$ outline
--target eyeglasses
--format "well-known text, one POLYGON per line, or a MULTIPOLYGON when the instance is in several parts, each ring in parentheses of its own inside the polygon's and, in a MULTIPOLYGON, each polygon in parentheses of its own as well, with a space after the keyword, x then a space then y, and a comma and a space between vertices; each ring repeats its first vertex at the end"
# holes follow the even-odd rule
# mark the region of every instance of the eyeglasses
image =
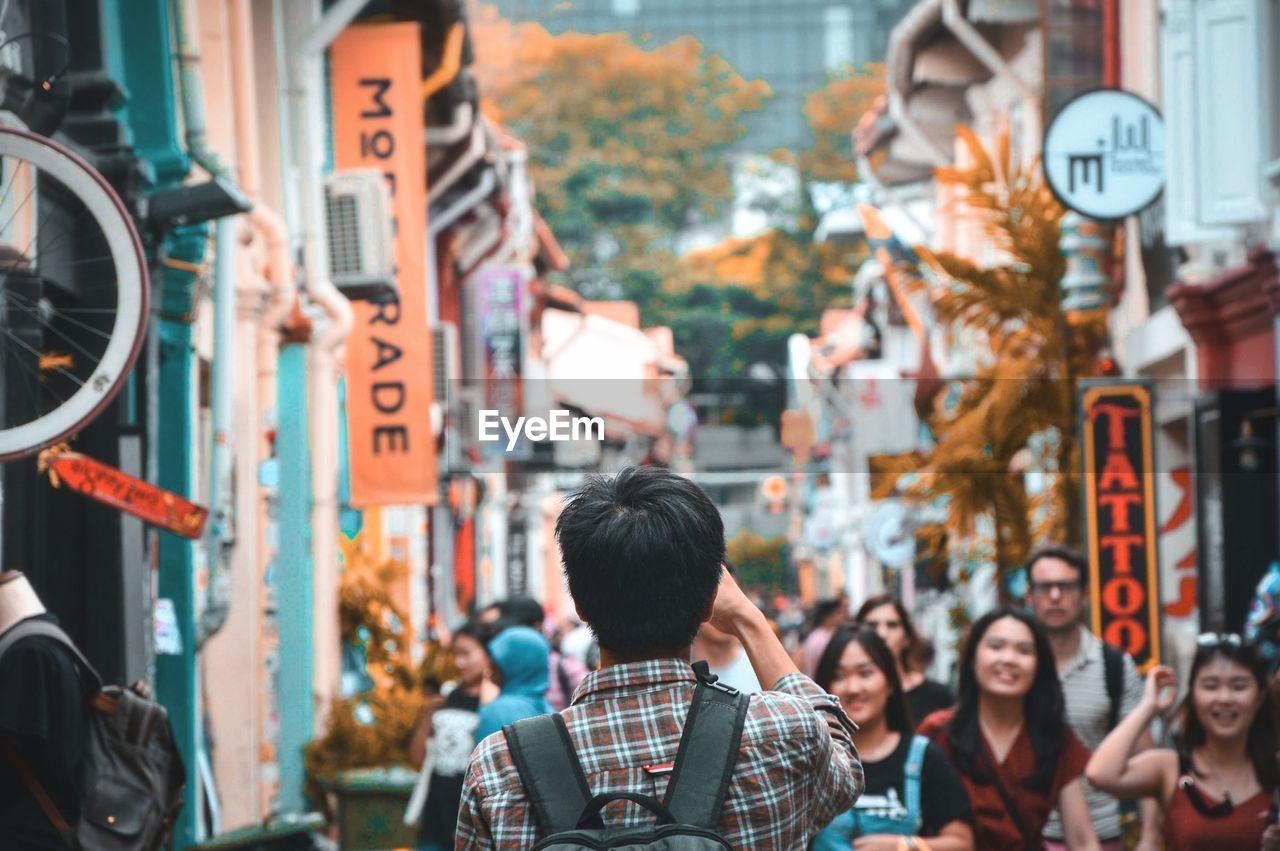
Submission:
POLYGON ((1030 592, 1036 596, 1049 597, 1055 589, 1064 597, 1082 592, 1082 585, 1077 581, 1051 581, 1047 582, 1029 582, 1030 592))
POLYGON ((1225 644, 1235 647, 1241 647, 1244 642, 1240 635, 1233 633, 1217 633, 1207 632, 1199 635, 1196 642, 1198 647, 1217 647, 1225 644))

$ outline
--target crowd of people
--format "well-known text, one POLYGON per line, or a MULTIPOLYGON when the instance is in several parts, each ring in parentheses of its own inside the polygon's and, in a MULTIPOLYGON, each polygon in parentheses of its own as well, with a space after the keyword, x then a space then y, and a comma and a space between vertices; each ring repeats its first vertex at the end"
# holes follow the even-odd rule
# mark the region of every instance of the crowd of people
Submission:
MULTIPOLYGON (((737 765, 721 793, 717 829, 735 847, 937 851, 1057 849, 1280 850, 1277 720, 1265 665, 1252 645, 1233 634, 1201 636, 1182 699, 1174 671, 1158 665, 1143 678, 1130 658, 1083 627, 1088 564, 1070 548, 1038 550, 1027 563, 1029 588, 1024 605, 993 610, 974 621, 964 639, 954 689, 926 677, 912 614, 893 596, 827 601, 813 608, 801 639, 783 647, 784 626, 767 619, 726 571, 719 517, 696 485, 661 471, 628 471, 613 479, 595 479, 569 503, 557 529, 569 585, 583 623, 551 623, 536 600, 516 597, 493 605, 451 635, 459 681, 429 700, 410 747, 430 785, 420 808, 421 848, 528 848, 557 829, 530 791, 538 784, 512 747, 519 721, 557 712, 579 776, 591 793, 659 804, 673 771, 690 702, 708 682, 748 696, 737 765), (705 674, 689 666, 689 658, 706 661, 705 674)), ((641 805, 608 808, 611 829, 631 828, 652 818, 641 805)))

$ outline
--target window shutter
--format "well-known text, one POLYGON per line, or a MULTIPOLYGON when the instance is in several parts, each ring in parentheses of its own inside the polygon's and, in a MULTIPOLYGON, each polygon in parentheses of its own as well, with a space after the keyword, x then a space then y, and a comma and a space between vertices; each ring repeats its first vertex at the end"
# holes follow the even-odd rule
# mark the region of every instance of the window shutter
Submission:
POLYGON ((1262 60, 1267 17, 1264 0, 1199 0, 1195 3, 1194 64, 1198 98, 1196 167, 1198 172, 1200 223, 1207 225, 1232 225, 1263 221, 1267 218, 1264 176, 1264 137, 1269 120, 1264 97, 1266 83, 1262 60))
POLYGON ((1200 223, 1198 176, 1194 14, 1191 0, 1171 0, 1167 6, 1163 28, 1162 85, 1162 111, 1166 126, 1166 183, 1164 198, 1166 242, 1172 246, 1229 238, 1231 233, 1203 227, 1200 223))

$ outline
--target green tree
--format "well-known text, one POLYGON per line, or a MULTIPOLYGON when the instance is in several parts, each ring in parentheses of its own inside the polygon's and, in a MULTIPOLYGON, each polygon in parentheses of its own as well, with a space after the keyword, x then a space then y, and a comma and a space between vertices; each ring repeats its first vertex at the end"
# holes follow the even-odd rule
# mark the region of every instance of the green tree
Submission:
MULTIPOLYGON (((752 364, 762 362, 781 367, 785 361, 786 338, 795 332, 816 336, 823 309, 851 306, 851 277, 867 254, 864 243, 815 242, 815 235, 821 216, 815 200, 817 188, 851 183, 857 175, 848 139, 853 126, 883 90, 883 68, 868 66, 836 75, 806 98, 805 111, 815 142, 803 152, 777 151, 770 156, 776 165, 796 176, 797 189, 790 201, 773 210, 774 226, 753 237, 730 239, 708 249, 682 257, 673 276, 667 279, 664 324, 672 324, 681 353, 689 360, 695 377, 711 379, 741 377, 752 364)), ((772 407, 759 411, 761 422, 776 423, 778 411, 772 407)))
POLYGON ((492 58, 500 65, 480 80, 499 117, 528 147, 538 206, 577 268, 588 276, 604 268, 631 288, 628 297, 652 296, 672 264, 672 236, 682 228, 716 217, 733 192, 726 155, 731 145, 747 132, 742 115, 760 109, 770 92, 764 82, 744 80, 724 59, 706 51, 696 39, 685 37, 647 50, 624 33, 550 35, 535 25, 509 26, 483 10, 473 26, 481 68, 492 58))
MULTIPOLYGON (((734 193, 730 149, 747 131, 743 116, 760 109, 770 92, 764 82, 744 80, 727 62, 688 37, 658 46, 642 46, 624 33, 552 35, 535 24, 511 25, 488 6, 473 11, 471 26, 477 53, 476 72, 488 101, 485 110, 527 144, 538 206, 574 263, 570 282, 587 297, 629 298, 640 304, 643 324, 672 326, 678 352, 688 360, 696 382, 741 378, 754 363, 784 364, 786 337, 796 331, 815 335, 822 310, 848 303, 848 282, 862 255, 855 247, 812 243, 819 217, 809 188, 817 181, 850 181, 856 177, 847 140, 854 123, 883 88, 881 68, 868 66, 835 76, 811 96, 804 108, 816 141, 810 151, 776 151, 773 159, 800 174, 800 190, 789 208, 777 211, 778 226, 748 240, 733 240, 686 257, 676 257, 675 238, 680 231, 721 217, 734 193)), ((758 421, 776 423, 773 407, 760 411, 758 421)))
POLYGON ((786 536, 763 537, 755 534, 744 527, 726 541, 727 554, 734 567, 743 586, 749 589, 776 593, 783 590, 786 559, 786 536))

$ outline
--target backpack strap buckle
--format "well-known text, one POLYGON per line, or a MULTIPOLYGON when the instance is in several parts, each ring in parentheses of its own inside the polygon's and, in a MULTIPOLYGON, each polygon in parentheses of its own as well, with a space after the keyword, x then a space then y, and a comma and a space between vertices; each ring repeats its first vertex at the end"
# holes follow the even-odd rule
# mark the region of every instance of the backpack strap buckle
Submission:
POLYGON ((699 683, 704 686, 729 696, 736 696, 740 694, 739 690, 720 681, 718 676, 710 671, 708 662, 704 660, 698 660, 691 665, 699 683))

